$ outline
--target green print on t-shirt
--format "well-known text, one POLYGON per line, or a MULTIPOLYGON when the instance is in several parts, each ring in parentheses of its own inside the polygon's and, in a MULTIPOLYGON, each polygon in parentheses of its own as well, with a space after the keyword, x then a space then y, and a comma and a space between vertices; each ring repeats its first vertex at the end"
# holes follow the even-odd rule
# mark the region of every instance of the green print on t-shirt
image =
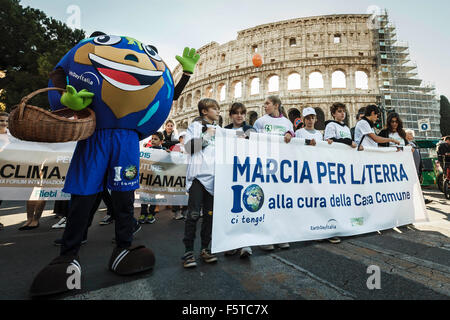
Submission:
POLYGON ((271 133, 280 134, 280 135, 284 134, 287 130, 284 126, 274 125, 267 124, 264 128, 266 133, 271 133))
POLYGON ((341 137, 342 138, 350 138, 352 137, 348 135, 348 132, 344 131, 340 131, 339 134, 341 137))

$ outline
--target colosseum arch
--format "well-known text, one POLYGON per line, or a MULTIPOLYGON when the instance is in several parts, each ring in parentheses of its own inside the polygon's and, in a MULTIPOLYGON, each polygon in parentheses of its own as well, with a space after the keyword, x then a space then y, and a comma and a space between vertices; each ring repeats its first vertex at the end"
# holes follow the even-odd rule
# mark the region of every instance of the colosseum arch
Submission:
POLYGON ((315 129, 318 130, 324 130, 325 128, 325 114, 321 107, 317 107, 313 109, 316 111, 317 119, 315 126, 315 129))
POLYGON ((226 90, 226 84, 222 83, 220 84, 219 84, 217 88, 218 88, 217 92, 218 96, 217 99, 220 101, 225 101, 227 97, 226 90))
POLYGON ((365 70, 357 70, 355 73, 355 85, 356 89, 360 89, 365 90, 369 89, 369 76, 367 71, 365 70))
POLYGON ((309 85, 309 89, 323 89, 324 87, 324 82, 322 73, 320 71, 316 70, 316 71, 311 72, 308 77, 309 81, 308 80, 309 85))
POLYGON ((213 98, 213 92, 214 94, 212 86, 208 86, 205 90, 205 97, 208 98, 213 98))
POLYGON ((296 72, 291 72, 293 73, 289 74, 287 82, 288 82, 288 90, 297 90, 301 89, 301 78, 300 74, 296 72))
POLYGON ((347 85, 346 75, 344 71, 340 69, 336 70, 332 73, 332 88, 344 89, 348 86, 347 85))
POLYGON ((241 98, 242 96, 242 82, 239 80, 237 80, 233 82, 231 86, 232 91, 231 93, 233 98, 241 98))
POLYGON ((197 105, 201 98, 201 90, 196 90, 194 94, 194 98, 193 105, 194 107, 197 106, 197 105))
POLYGON ((272 74, 268 76, 268 91, 266 91, 270 93, 273 92, 278 92, 279 90, 279 82, 280 77, 277 75, 272 74))
POLYGON ((292 108, 288 110, 288 118, 294 125, 294 130, 295 128, 295 119, 302 117, 300 111, 296 108, 292 108))
POLYGON ((192 104, 192 95, 190 92, 186 97, 186 109, 190 110, 189 109, 191 108, 192 104))
POLYGON ((248 117, 248 121, 249 125, 250 125, 254 126, 253 125, 258 118, 258 113, 255 111, 250 111, 250 113, 249 111, 247 115, 248 117))
POLYGON ((251 79, 250 84, 250 95, 256 95, 260 93, 260 79, 257 77, 255 77, 251 79))
POLYGON ((181 112, 183 110, 184 104, 184 96, 183 97, 182 95, 178 101, 177 106, 175 110, 177 111, 175 112, 181 112))

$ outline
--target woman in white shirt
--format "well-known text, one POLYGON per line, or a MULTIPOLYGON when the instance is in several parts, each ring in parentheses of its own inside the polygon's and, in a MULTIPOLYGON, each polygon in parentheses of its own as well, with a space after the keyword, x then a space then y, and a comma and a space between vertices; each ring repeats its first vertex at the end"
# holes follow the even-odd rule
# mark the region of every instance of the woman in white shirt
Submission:
POLYGON ((399 141, 392 138, 379 136, 375 134, 375 132, 373 128, 375 123, 378 119, 378 115, 381 113, 377 105, 368 105, 365 110, 365 116, 357 124, 355 130, 355 141, 362 151, 366 147, 372 147, 377 148, 379 144, 391 143, 399 145, 401 143, 399 141))
MULTIPOLYGON (((386 138, 390 138, 396 140, 400 142, 399 146, 405 146, 409 144, 408 140, 406 138, 406 133, 403 127, 403 123, 398 113, 394 112, 388 113, 386 124, 386 128, 380 131, 379 136, 386 138)), ((380 143, 379 146, 382 147, 392 147, 396 145, 391 142, 387 143, 380 143)))
POLYGON ((280 135, 285 137, 284 141, 288 144, 295 135, 292 122, 285 117, 283 115, 281 111, 281 101, 278 96, 269 96, 266 100, 264 104, 265 112, 266 114, 260 118, 256 120, 253 126, 258 133, 262 133, 280 135))

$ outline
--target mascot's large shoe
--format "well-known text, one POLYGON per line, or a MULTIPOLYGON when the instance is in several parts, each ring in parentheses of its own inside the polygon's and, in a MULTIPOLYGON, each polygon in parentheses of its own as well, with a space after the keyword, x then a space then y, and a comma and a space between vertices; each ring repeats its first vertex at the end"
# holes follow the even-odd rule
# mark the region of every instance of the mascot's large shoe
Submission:
POLYGON ((62 293, 76 288, 81 289, 76 284, 81 282, 81 266, 77 256, 59 256, 43 269, 39 273, 35 278, 30 289, 30 295, 33 297, 62 293), (75 283, 71 281, 75 279, 75 283))
POLYGON ((117 274, 122 275, 130 275, 146 271, 153 269, 155 262, 155 257, 153 252, 149 249, 142 245, 132 246, 126 249, 117 247, 114 249, 110 259, 109 265, 109 269, 117 274))

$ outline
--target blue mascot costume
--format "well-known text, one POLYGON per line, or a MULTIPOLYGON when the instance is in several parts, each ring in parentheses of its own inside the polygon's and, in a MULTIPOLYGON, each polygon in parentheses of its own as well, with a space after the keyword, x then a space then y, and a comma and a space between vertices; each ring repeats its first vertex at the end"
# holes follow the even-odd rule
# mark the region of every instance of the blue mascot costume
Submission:
POLYGON ((179 82, 175 87, 171 73, 154 46, 144 44, 132 38, 115 36, 96 32, 89 38, 82 41, 67 53, 57 65, 50 75, 50 87, 68 88, 62 96, 54 90, 48 94, 52 110, 68 107, 74 110, 90 107, 96 114, 96 128, 92 136, 87 139, 78 142, 68 171, 63 191, 71 194, 71 203, 66 226, 62 241, 60 256, 56 258, 36 276, 31 287, 31 296, 39 296, 58 293, 70 290, 67 284, 69 267, 81 275, 81 266, 78 255, 80 247, 92 218, 92 208, 105 188, 110 189, 114 205, 116 246, 113 251, 109 263, 109 270, 121 275, 128 275, 153 269, 155 261, 153 252, 143 246, 132 246, 133 234, 137 223, 134 217, 134 191, 139 188, 139 141, 149 136, 158 130, 167 118, 173 101, 178 98, 188 81, 199 58, 194 49, 185 48, 182 57, 176 57, 182 66, 184 72, 179 82))

